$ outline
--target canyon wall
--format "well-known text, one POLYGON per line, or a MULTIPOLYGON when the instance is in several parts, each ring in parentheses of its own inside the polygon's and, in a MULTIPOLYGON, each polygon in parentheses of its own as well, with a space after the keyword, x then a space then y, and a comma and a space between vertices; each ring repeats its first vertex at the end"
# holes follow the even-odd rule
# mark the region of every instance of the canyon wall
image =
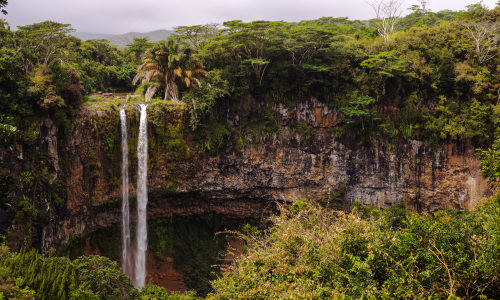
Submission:
MULTIPOLYGON (((288 203, 303 198, 326 201, 345 185, 344 203, 349 204, 357 200, 382 208, 403 202, 418 211, 429 212, 442 208, 471 209, 489 194, 486 181, 481 176, 473 149, 446 142, 436 149, 427 148, 423 142, 415 140, 402 141, 396 145, 389 144, 381 138, 374 138, 372 145, 362 145, 348 134, 336 139, 334 129, 339 122, 337 112, 314 100, 291 108, 275 106, 278 131, 270 133, 244 137, 238 147, 230 141, 214 155, 199 151, 199 142, 189 129, 189 114, 186 107, 158 103, 148 106, 149 124, 149 189, 148 220, 166 217, 207 214, 224 216, 228 218, 257 218, 276 212, 278 203, 288 203), (311 124, 310 131, 307 135, 291 129, 291 122, 311 124)), ((50 213, 50 219, 43 228, 41 246, 45 251, 78 235, 120 224, 121 170, 118 109, 85 108, 74 125, 70 138, 62 142, 53 123, 47 120, 42 123, 40 132, 54 179, 63 172, 67 186, 65 207, 57 213, 50 213), (62 157, 65 162, 63 167, 60 162, 62 157)), ((128 104, 129 138, 130 174, 136 174, 137 113, 135 104, 128 104)), ((23 161, 22 147, 14 147, 9 154, 13 160, 23 161)), ((130 180, 131 198, 135 195, 135 175, 130 180)), ((238 124, 239 116, 234 116, 227 119, 234 125, 238 124)))

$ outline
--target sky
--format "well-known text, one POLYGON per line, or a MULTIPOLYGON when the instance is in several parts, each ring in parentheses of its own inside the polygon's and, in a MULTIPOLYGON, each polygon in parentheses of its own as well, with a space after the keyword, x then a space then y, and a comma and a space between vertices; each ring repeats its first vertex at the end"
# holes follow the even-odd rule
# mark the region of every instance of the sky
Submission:
MULTIPOLYGON (((173 27, 212 23, 220 23, 231 20, 242 20, 246 22, 255 20, 288 21, 296 21, 316 19, 324 16, 339 17, 348 17, 352 20, 366 20, 374 17, 373 9, 363 0, 204 0, 84 0, 9 0, 6 9, 8 14, 0 17, 6 19, 13 29, 20 25, 27 25, 48 20, 71 25, 76 31, 118 34, 134 31, 139 32, 147 32, 159 29, 172 29, 173 27)), ((430 0, 429 9, 435 12, 446 9, 457 10, 464 10, 466 5, 479 2, 474 0, 430 0)), ((417 0, 405 0, 402 6, 405 15, 409 11, 405 9, 419 3, 417 0)), ((497 0, 483 0, 483 5, 493 9, 497 0)))

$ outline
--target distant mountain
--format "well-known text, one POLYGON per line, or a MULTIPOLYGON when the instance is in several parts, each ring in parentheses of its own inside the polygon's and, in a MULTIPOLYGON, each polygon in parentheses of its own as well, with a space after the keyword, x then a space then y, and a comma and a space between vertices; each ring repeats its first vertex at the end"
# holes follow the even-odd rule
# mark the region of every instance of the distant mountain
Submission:
POLYGON ((119 48, 124 48, 128 44, 132 43, 134 38, 141 38, 148 37, 150 42, 154 42, 165 39, 172 34, 172 30, 157 30, 145 33, 137 32, 130 32, 123 34, 117 35, 101 33, 77 32, 72 33, 72 35, 82 40, 97 39, 104 39, 109 40, 111 45, 115 45, 119 48))

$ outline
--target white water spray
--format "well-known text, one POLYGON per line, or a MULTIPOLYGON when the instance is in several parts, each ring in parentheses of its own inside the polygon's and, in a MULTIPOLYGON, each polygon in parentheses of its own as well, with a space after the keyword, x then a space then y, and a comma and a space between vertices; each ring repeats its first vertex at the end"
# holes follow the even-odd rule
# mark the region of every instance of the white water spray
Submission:
POLYGON ((148 200, 147 189, 147 156, 148 150, 147 146, 148 142, 147 135, 147 106, 144 104, 140 104, 140 116, 139 135, 137 153, 138 151, 138 165, 137 188, 137 210, 138 216, 136 237, 137 247, 135 257, 135 281, 134 285, 138 288, 145 286, 146 268, 146 260, 147 238, 146 208, 148 200))
POLYGON ((122 146, 122 239, 123 243, 122 252, 122 268, 124 273, 130 276, 132 273, 132 266, 130 256, 130 231, 129 202, 129 189, 128 166, 128 139, 127 128, 126 113, 124 109, 121 109, 120 112, 121 134, 122 146))

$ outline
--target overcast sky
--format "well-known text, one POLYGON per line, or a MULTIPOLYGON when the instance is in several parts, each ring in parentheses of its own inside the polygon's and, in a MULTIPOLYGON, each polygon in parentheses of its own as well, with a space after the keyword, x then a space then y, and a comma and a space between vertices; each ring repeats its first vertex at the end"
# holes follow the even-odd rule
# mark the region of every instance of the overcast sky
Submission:
MULTIPOLYGON (((176 26, 203 24, 233 20, 251 21, 256 20, 274 20, 295 21, 315 19, 325 16, 340 17, 348 17, 352 20, 357 19, 363 20, 373 18, 374 14, 372 8, 363 0, 203 0, 60 0, 9 0, 6 9, 9 15, 3 16, 11 25, 13 29, 20 25, 26 25, 48 20, 71 24, 76 31, 121 34, 132 31, 145 32, 161 29, 171 29, 176 26)), ((429 8, 435 12, 445 9, 462 10, 469 4, 479 2, 472 0, 430 0, 429 8)), ((419 2, 418 0, 406 0, 402 6, 405 9, 419 2)), ((490 8, 495 6, 496 0, 484 0, 483 4, 490 8)))

